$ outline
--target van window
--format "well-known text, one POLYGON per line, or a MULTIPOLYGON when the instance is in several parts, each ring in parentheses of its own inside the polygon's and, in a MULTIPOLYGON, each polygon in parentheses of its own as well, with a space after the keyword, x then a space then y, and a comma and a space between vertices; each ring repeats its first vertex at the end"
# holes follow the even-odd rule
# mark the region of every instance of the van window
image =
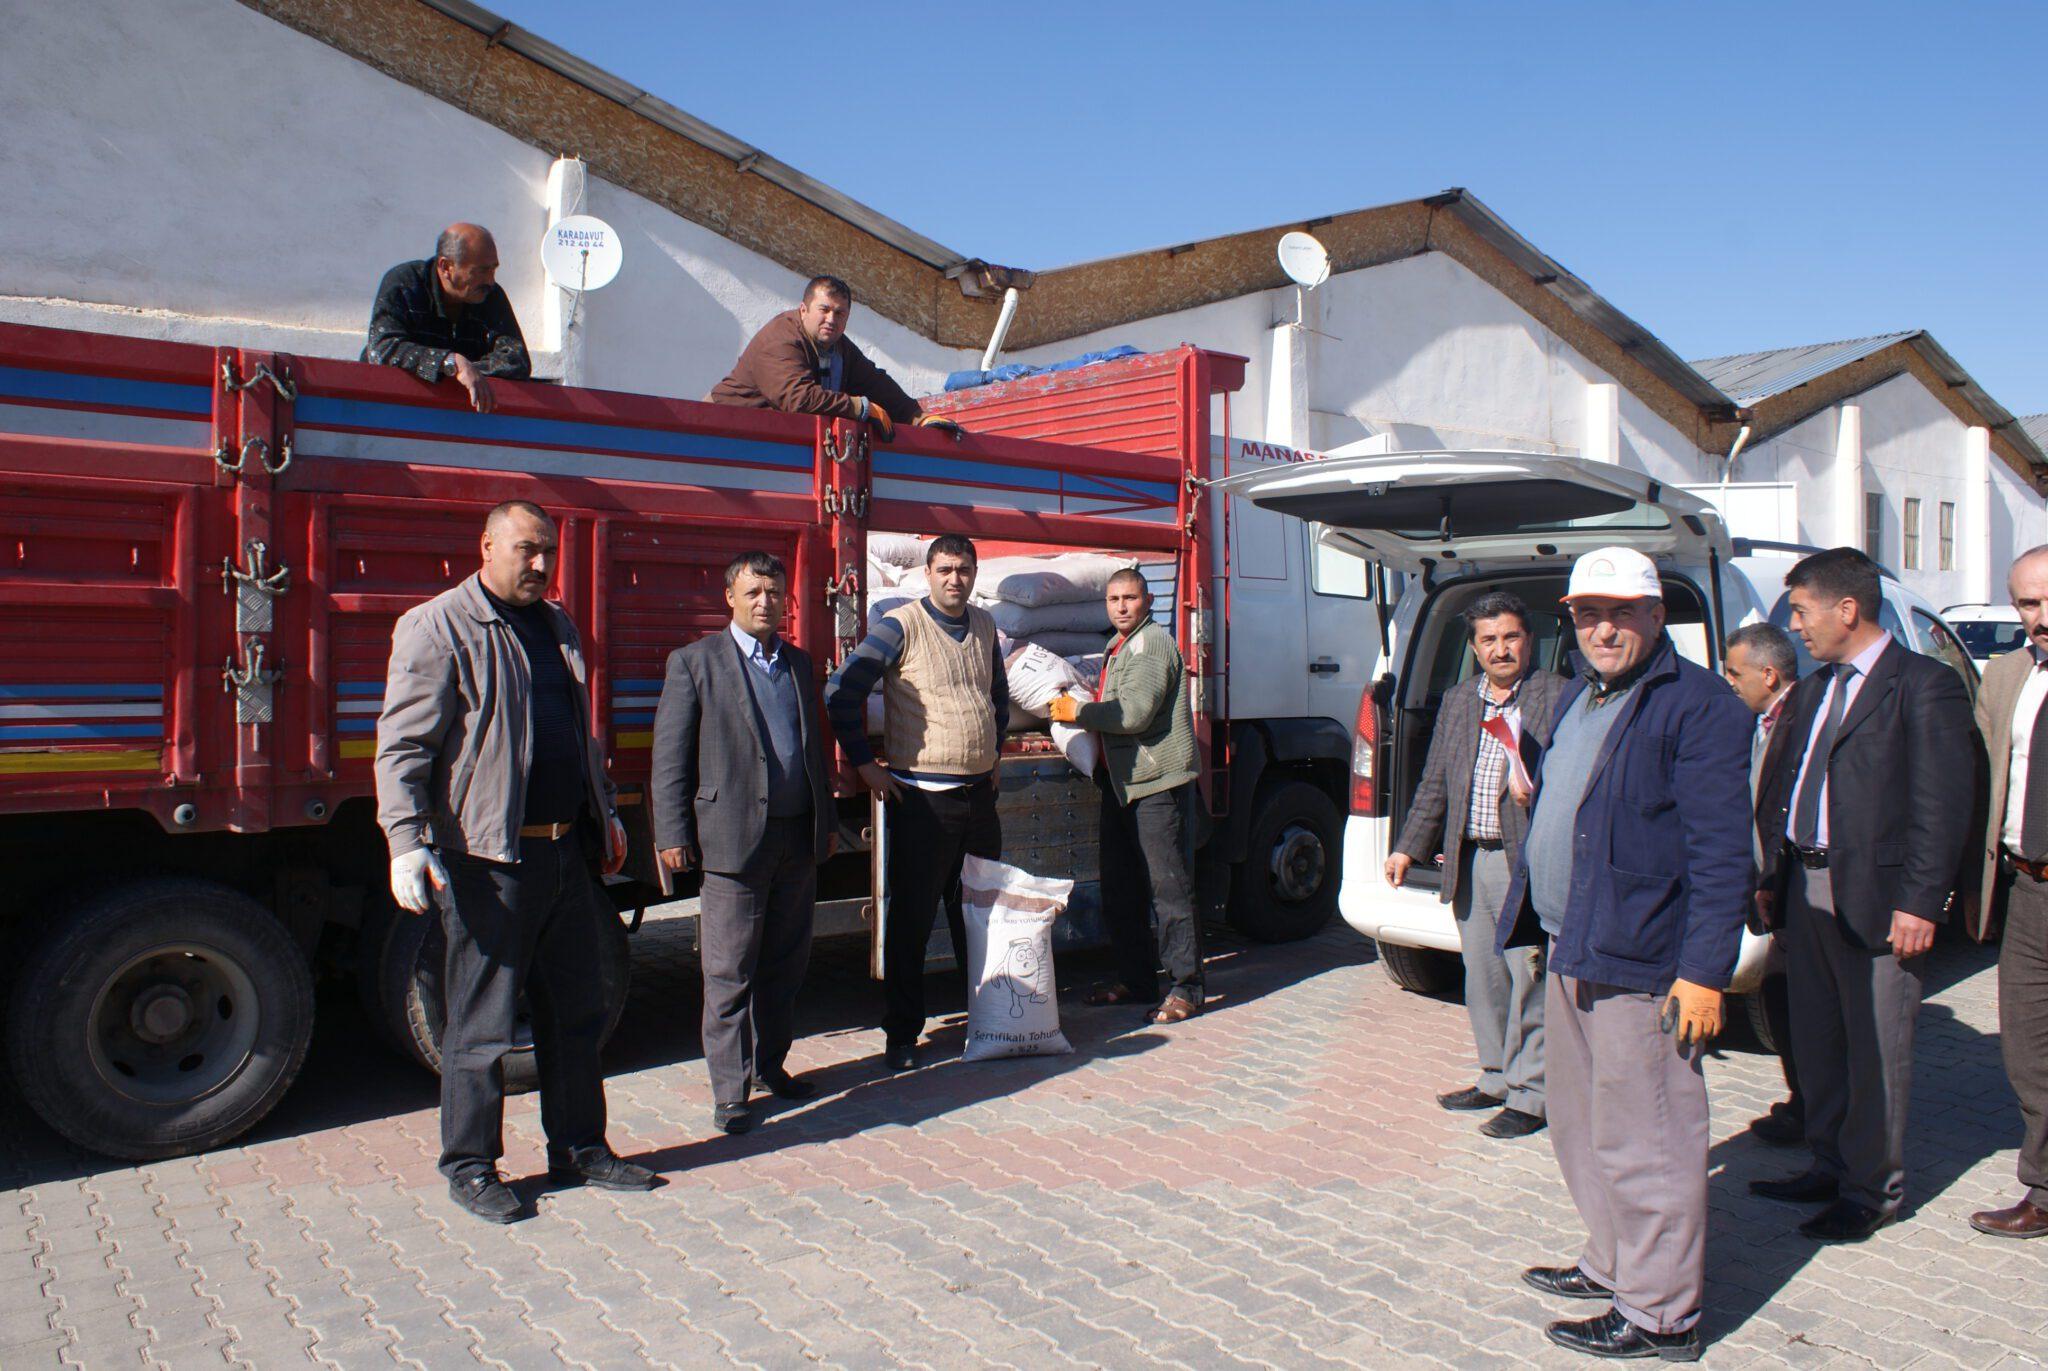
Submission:
POLYGON ((1319 541, 1320 525, 1308 525, 1305 530, 1309 541, 1312 590, 1319 594, 1349 598, 1369 599, 1371 595, 1369 577, 1370 564, 1366 559, 1340 548, 1330 547, 1319 541))
MULTIPOLYGON (((1470 648, 1470 639, 1462 620, 1454 617, 1447 625, 1447 630, 1439 642, 1429 676, 1429 694, 1436 697, 1479 674, 1478 663, 1470 648)), ((1532 660, 1540 669, 1569 670, 1560 646, 1569 642, 1569 630, 1560 611, 1532 608, 1530 629, 1535 640, 1532 660)))
POLYGON ((1915 609, 1912 614, 1915 626, 1925 645, 1921 650, 1948 665, 1960 675, 1973 700, 1977 694, 1978 679, 1974 666, 1956 638, 1941 622, 1921 610, 1915 609))

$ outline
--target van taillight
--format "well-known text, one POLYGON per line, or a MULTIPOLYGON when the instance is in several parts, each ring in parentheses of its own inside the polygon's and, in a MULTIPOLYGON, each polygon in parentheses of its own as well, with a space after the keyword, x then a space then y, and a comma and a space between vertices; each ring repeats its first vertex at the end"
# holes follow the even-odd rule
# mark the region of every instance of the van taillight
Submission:
POLYGON ((1360 816, 1378 816, 1376 766, 1380 730, 1378 706, 1373 688, 1369 686, 1361 695, 1354 737, 1350 787, 1350 813, 1360 816))

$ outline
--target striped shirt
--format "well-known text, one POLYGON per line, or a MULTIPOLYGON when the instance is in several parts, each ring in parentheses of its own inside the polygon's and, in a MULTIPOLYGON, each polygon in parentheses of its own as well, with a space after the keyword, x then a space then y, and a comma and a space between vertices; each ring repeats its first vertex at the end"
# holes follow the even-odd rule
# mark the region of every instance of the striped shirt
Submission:
MULTIPOLYGON (((878 620, 829 680, 826 689, 826 713, 832 729, 849 762, 857 767, 877 760, 868 741, 865 720, 866 701, 886 672, 901 659, 905 642, 901 625, 887 617, 878 620)), ((998 750, 1008 726, 1009 703, 1006 673, 999 639, 994 649, 990 688, 998 750)), ((957 643, 965 640, 969 630, 967 616, 953 617, 939 612, 927 596, 918 603, 957 643)), ((900 770, 893 773, 905 780, 951 786, 965 784, 970 778, 948 775, 926 775, 900 770)))

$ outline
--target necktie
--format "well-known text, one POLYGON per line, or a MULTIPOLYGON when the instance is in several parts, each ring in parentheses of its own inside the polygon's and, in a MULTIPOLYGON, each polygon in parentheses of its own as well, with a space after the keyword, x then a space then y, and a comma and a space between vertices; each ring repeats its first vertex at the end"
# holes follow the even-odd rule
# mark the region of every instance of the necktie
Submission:
POLYGON ((1807 848, 1815 847, 1820 801, 1824 787, 1829 757, 1846 709, 1849 682, 1855 673, 1853 664, 1843 663, 1834 667, 1835 677, 1828 712, 1820 730, 1814 739, 1802 786, 1796 800, 1791 836, 1795 845, 1807 848))
POLYGON ((2037 712, 2031 736, 2021 834, 2024 857, 2036 861, 2048 848, 2048 707, 2037 712))

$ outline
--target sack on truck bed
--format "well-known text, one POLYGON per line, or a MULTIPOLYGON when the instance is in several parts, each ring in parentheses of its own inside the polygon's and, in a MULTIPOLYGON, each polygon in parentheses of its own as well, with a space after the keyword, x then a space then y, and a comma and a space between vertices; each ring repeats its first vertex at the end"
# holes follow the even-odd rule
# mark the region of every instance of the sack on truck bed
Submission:
POLYGON ((969 855, 962 866, 962 889, 967 939, 969 997, 968 1032, 962 1061, 1069 1053, 1073 1049, 1060 1028, 1051 945, 1053 925, 1071 897, 1073 880, 1039 877, 1003 863, 969 855))

